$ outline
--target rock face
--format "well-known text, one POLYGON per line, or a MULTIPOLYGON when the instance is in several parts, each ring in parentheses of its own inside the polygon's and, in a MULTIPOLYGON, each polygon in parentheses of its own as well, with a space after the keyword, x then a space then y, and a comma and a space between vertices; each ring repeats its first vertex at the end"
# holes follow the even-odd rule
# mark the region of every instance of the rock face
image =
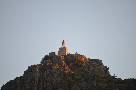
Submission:
POLYGON ((41 60, 41 64, 33 65, 29 66, 27 70, 25 71, 24 72, 23 76, 18 77, 13 80, 11 80, 1 87, 1 90, 136 90, 136 80, 134 79, 122 80, 110 75, 108 67, 103 65, 102 60, 97 59, 93 59, 87 58, 83 55, 77 54, 68 54, 64 56, 58 56, 53 52, 48 55, 44 55, 46 56, 41 60))

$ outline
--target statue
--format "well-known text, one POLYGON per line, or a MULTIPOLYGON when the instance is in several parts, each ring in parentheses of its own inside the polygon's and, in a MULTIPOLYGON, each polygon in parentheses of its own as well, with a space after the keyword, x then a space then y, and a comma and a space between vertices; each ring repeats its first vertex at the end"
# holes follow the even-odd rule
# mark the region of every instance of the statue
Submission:
POLYGON ((65 41, 63 39, 62 44, 62 45, 59 49, 58 54, 59 56, 63 56, 68 54, 68 49, 65 45, 65 41))
POLYGON ((65 41, 63 39, 62 43, 62 47, 66 46, 65 45, 65 41))

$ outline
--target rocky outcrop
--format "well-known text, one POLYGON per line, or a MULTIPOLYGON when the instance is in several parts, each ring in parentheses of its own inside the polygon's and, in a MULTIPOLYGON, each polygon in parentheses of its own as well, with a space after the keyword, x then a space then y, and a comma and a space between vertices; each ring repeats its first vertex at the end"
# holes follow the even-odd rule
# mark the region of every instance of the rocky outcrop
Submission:
POLYGON ((102 60, 97 59, 93 59, 87 58, 83 55, 77 54, 70 54, 63 56, 58 56, 53 52, 48 55, 44 55, 46 56, 41 60, 41 64, 33 65, 29 66, 22 76, 18 77, 13 80, 11 80, 1 87, 1 90, 136 90, 136 80, 134 79, 124 80, 118 79, 113 76, 110 75, 108 67, 103 65, 102 60))

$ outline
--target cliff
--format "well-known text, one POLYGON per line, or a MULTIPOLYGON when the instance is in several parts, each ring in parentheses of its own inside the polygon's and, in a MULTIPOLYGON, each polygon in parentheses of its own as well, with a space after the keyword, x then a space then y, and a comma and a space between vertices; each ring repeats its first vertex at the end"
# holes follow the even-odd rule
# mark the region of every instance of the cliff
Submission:
POLYGON ((13 80, 11 80, 1 87, 1 90, 136 90, 136 80, 134 79, 122 80, 110 75, 108 67, 103 65, 102 60, 97 59, 93 59, 87 58, 83 55, 77 54, 70 54, 63 56, 59 56, 52 52, 48 55, 45 55, 40 64, 34 65, 29 66, 22 76, 18 77, 13 80))

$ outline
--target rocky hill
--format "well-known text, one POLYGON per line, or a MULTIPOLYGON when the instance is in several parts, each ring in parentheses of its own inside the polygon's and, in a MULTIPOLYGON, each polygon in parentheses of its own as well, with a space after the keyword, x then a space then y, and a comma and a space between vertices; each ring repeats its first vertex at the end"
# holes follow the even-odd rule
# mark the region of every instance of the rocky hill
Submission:
POLYGON ((77 54, 79 53, 74 54, 70 54, 63 56, 59 56, 52 52, 53 53, 49 53, 49 55, 45 55, 40 64, 34 65, 29 66, 22 76, 18 77, 13 80, 11 80, 1 87, 1 90, 136 90, 136 81, 135 79, 131 79, 123 80, 110 75, 108 67, 103 65, 102 60, 97 59, 93 59, 87 58, 83 55, 77 54))

